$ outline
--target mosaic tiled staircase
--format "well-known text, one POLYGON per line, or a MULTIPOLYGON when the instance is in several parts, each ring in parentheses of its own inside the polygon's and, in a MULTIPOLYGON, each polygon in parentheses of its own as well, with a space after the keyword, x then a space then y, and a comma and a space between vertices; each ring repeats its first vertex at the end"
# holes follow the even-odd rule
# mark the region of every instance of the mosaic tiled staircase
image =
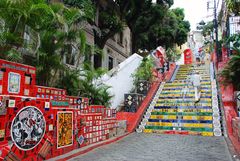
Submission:
POLYGON ((187 134, 191 135, 214 136, 222 136, 221 127, 216 88, 216 82, 211 81, 208 69, 205 66, 201 67, 194 67, 190 65, 184 65, 179 68, 178 72, 174 81, 172 82, 163 83, 160 87, 144 116, 141 123, 136 131, 138 132, 153 133, 158 133, 187 134), (195 70, 198 70, 202 78, 201 85, 201 100, 197 103, 194 102, 194 90, 192 86, 190 87, 189 91, 186 95, 184 101, 182 94, 182 88, 186 85, 186 81, 188 74, 195 70))

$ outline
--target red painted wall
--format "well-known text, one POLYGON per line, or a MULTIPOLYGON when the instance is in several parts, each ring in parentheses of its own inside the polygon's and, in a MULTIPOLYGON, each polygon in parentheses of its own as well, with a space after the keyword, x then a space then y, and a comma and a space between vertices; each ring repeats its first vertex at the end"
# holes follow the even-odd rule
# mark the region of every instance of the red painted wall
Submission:
POLYGON ((36 76, 34 67, 7 61, 0 59, 0 86, 2 87, 0 91, 0 149, 2 152, 0 155, 0 160, 9 160, 9 158, 17 158, 14 160, 30 161, 28 160, 37 161, 47 159, 64 154, 75 149, 101 141, 106 140, 110 137, 110 133, 114 134, 116 123, 116 110, 106 108, 106 107, 94 105, 93 106, 89 106, 87 98, 67 96, 65 91, 66 90, 48 87, 36 86, 35 81, 36 76), (23 134, 29 136, 18 144, 14 143, 9 147, 8 142, 19 136, 11 131, 11 126, 14 125, 14 130, 22 130, 22 127, 29 127, 26 134, 23 134), (64 139, 66 133, 62 132, 61 138, 60 136, 60 130, 67 130, 66 126, 68 126, 72 139, 67 138, 67 142, 72 141, 65 146, 64 147, 66 141, 64 139), (40 131, 41 131, 41 139, 36 141, 31 137, 40 131), (32 117, 30 117, 29 111, 32 111, 32 117), (57 144, 58 139, 64 138, 57 144), (41 125, 36 123, 42 120, 41 125), (33 131, 36 127, 40 127, 37 130, 33 131), (66 112, 71 115, 63 115, 66 112), (8 79, 10 75, 12 79, 8 79), (27 93, 25 89, 29 90, 27 93), (34 112, 38 110, 38 113, 34 112), (31 145, 32 149, 29 148, 31 145))
MULTIPOLYGON (((232 84, 230 84, 227 86, 223 86, 219 77, 218 80, 220 84, 220 88, 222 96, 223 106, 225 117, 224 115, 226 121, 227 131, 229 138, 231 141, 237 153, 240 155, 240 140, 238 139, 236 135, 233 135, 233 124, 232 120, 237 117, 236 107, 234 97, 234 89, 232 84)), ((217 62, 216 55, 216 53, 213 53, 214 59, 217 65, 217 70, 220 71, 225 67, 229 59, 227 56, 227 50, 224 48, 222 48, 222 62, 217 62)))
POLYGON ((184 52, 184 64, 192 64, 193 60, 193 54, 191 50, 192 49, 186 49, 184 52))

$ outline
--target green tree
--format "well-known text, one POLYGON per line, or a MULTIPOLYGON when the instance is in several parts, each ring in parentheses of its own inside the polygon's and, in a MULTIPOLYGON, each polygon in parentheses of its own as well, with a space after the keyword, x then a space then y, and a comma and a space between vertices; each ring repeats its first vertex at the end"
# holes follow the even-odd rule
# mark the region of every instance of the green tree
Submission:
POLYGON ((155 4, 150 0, 130 0, 132 1, 124 0, 118 0, 115 2, 117 2, 120 8, 121 16, 126 22, 131 31, 132 35, 132 53, 136 52, 139 47, 138 45, 139 41, 142 41, 138 38, 141 38, 146 39, 146 36, 141 35, 141 34, 146 32, 152 26, 156 24, 159 24, 159 21, 161 21, 165 14, 168 8, 173 4, 173 0, 160 0, 155 4))
POLYGON ((112 37, 117 33, 121 32, 123 28, 123 22, 120 18, 119 13, 119 9, 115 2, 113 1, 108 1, 107 3, 101 2, 103 1, 93 0, 92 2, 89 0, 64 0, 64 3, 71 6, 78 7, 78 8, 86 10, 86 12, 91 12, 88 14, 92 15, 89 17, 88 15, 88 23, 92 25, 94 27, 92 27, 94 34, 94 41, 97 48, 102 49, 103 49, 108 39, 112 37))
POLYGON ((62 4, 57 4, 55 3, 50 5, 55 14, 57 18, 51 26, 46 31, 42 31, 40 35, 41 40, 38 52, 39 58, 37 61, 38 80, 41 85, 48 85, 52 86, 58 82, 55 77, 59 74, 65 75, 66 74, 70 74, 64 66, 62 59, 64 56, 68 57, 70 62, 75 60, 77 68, 80 64, 80 59, 84 54, 86 41, 85 34, 81 25, 85 20, 82 16, 81 10, 74 8, 70 8, 66 7, 62 4), (77 55, 72 55, 73 48, 78 51, 77 55))
POLYGON ((117 11, 116 13, 116 8, 111 6, 107 6, 105 9, 103 8, 100 9, 99 14, 98 23, 96 26, 98 27, 93 29, 94 31, 94 38, 95 44, 99 49, 103 49, 108 39, 112 37, 117 33, 120 33, 123 29, 123 22, 118 15, 117 11))
POLYGON ((67 5, 69 7, 74 7, 79 8, 82 12, 83 10, 82 14, 83 12, 83 18, 87 19, 89 21, 93 21, 94 17, 95 17, 96 9, 94 5, 91 0, 63 0, 63 3, 67 5))
POLYGON ((143 43, 141 39, 138 40, 139 47, 137 48, 145 48, 149 50, 158 47, 159 45, 164 46, 167 48, 170 47, 172 48, 174 44, 174 38, 176 34, 177 22, 175 15, 173 12, 167 11, 167 12, 161 21, 151 26, 147 31, 140 34, 141 35, 145 36, 147 38, 143 43), (147 43, 147 42, 151 42, 152 43, 147 43))
MULTIPOLYGON (((158 19, 155 23, 146 30, 145 31, 140 33, 138 38, 137 41, 137 48, 147 49, 150 50, 155 48, 159 46, 163 46, 167 49, 170 48, 174 48, 175 44, 181 45, 187 41, 187 35, 190 30, 190 25, 188 21, 184 21, 184 10, 179 8, 174 9, 166 11, 166 13, 162 15, 163 17, 162 19, 158 19)), ((146 21, 142 21, 140 22, 140 26, 144 26, 144 23, 146 23, 146 21)), ((160 15, 161 13, 156 14, 160 15)))
POLYGON ((178 26, 177 26, 175 38, 175 44, 176 42, 179 46, 183 44, 187 41, 187 37, 188 33, 190 30, 190 25, 189 21, 185 21, 184 18, 185 18, 184 9, 180 8, 177 8, 172 10, 176 16, 178 26))
POLYGON ((59 81, 57 87, 60 88, 65 89, 67 90, 67 94, 71 96, 77 96, 79 95, 80 85, 81 82, 80 77, 80 71, 77 69, 75 69, 65 68, 64 74, 63 72, 61 78, 59 81))
POLYGON ((223 84, 225 85, 234 84, 232 85, 236 88, 235 89, 239 91, 240 89, 240 84, 239 80, 240 74, 240 51, 238 48, 237 53, 238 54, 231 56, 231 57, 229 61, 226 66, 221 72, 220 75, 222 79, 223 77, 223 84))
POLYGON ((231 12, 237 15, 239 15, 240 13, 240 5, 239 1, 235 0, 226 0, 225 2, 227 6, 227 7, 229 10, 231 12))
POLYGON ((21 54, 19 49, 23 46, 24 42, 24 32, 26 31, 26 27, 30 27, 37 32, 43 29, 48 27, 52 22, 55 19, 54 14, 50 7, 46 4, 44 0, 18 0, 14 1, 8 0, 0 0, 0 17, 1 21, 0 26, 0 49, 1 53, 0 57, 6 59, 11 59, 16 56, 21 61, 21 54))
POLYGON ((204 37, 209 36, 211 36, 211 32, 212 34, 214 30, 214 25, 212 21, 211 21, 209 22, 208 22, 204 25, 198 25, 197 28, 199 30, 201 30, 204 37))
POLYGON ((80 82, 79 95, 91 98, 93 104, 99 105, 103 105, 107 107, 109 107, 111 98, 113 97, 108 91, 108 90, 110 87, 98 82, 97 80, 105 73, 106 73, 106 70, 102 68, 95 69, 91 64, 92 63, 84 63, 83 69, 81 73, 80 74, 80 82))
POLYGON ((58 52, 61 48, 63 45, 63 41, 60 41, 60 37, 62 36, 62 32, 54 29, 53 30, 42 32, 40 35, 40 42, 41 44, 37 52, 38 58, 36 61, 37 73, 37 77, 38 83, 39 85, 50 86, 54 86, 55 82, 51 83, 49 83, 53 81, 51 80, 56 80, 57 72, 59 72, 59 70, 64 70, 64 67, 60 53, 58 52))

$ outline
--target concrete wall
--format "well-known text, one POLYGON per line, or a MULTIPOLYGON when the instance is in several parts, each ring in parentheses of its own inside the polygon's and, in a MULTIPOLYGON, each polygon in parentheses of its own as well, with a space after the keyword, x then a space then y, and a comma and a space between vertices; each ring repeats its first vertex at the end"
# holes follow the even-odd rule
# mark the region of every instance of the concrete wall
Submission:
POLYGON ((101 78, 101 81, 105 84, 113 87, 109 89, 109 92, 114 96, 111 101, 111 108, 118 109, 118 107, 124 100, 124 94, 130 92, 130 90, 134 87, 133 83, 133 79, 131 76, 138 67, 140 64, 143 58, 139 55, 138 54, 134 54, 128 58, 117 66, 111 70, 101 78))
MULTIPOLYGON (((106 42, 106 44, 104 47, 103 51, 104 53, 102 59, 102 67, 103 67, 107 69, 109 68, 109 57, 113 58, 113 67, 115 67, 129 57, 131 53, 131 33, 129 28, 127 27, 125 27, 122 33, 122 39, 120 42, 120 33, 116 34, 106 42)), ((84 29, 85 29, 87 43, 90 45, 94 45, 94 38, 92 28, 92 26, 88 24, 87 23, 84 29)))
POLYGON ((102 62, 102 67, 108 68, 109 57, 112 57, 113 59, 113 67, 117 66, 119 64, 129 57, 131 52, 131 33, 129 28, 127 27, 125 27, 122 33, 122 38, 121 38, 119 33, 114 36, 114 37, 109 39, 106 43, 105 47, 104 48, 104 54, 105 52, 102 62), (120 40, 121 39, 123 40, 120 40))

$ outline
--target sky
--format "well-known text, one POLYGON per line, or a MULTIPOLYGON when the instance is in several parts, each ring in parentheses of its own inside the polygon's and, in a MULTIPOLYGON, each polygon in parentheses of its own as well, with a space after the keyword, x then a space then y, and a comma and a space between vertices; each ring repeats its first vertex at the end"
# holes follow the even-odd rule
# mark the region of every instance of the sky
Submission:
POLYGON ((202 20, 206 21, 208 15, 212 15, 211 14, 212 11, 207 12, 207 0, 174 0, 174 5, 170 8, 175 8, 177 7, 184 8, 185 12, 185 20, 188 20, 190 22, 191 26, 191 30, 196 30, 197 23, 198 23, 202 20))

